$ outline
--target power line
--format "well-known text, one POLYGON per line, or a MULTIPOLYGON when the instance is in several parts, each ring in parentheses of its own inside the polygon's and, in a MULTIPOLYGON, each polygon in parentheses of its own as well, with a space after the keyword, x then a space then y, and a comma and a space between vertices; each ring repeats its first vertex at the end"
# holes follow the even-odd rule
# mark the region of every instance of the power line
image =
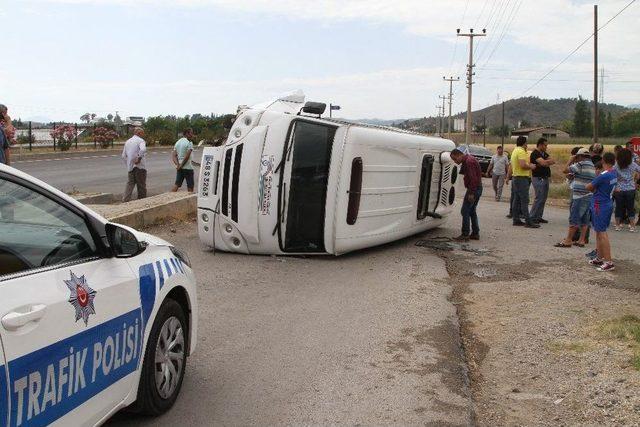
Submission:
MULTIPOLYGON (((594 36, 594 31, 591 34, 555 66, 533 84, 526 89, 520 96, 524 95, 536 86, 565 62, 583 46, 594 36)), ((620 10, 601 26, 598 29, 599 32, 603 29, 618 16, 634 3, 637 0, 632 0, 620 10)))
POLYGON ((474 28, 478 26, 477 25, 480 19, 483 15, 486 8, 487 4, 489 0, 485 0, 481 10, 475 21, 473 25, 474 28))
MULTIPOLYGON (((456 36, 456 40, 454 44, 454 48, 451 60, 450 62, 449 71, 452 69, 456 58, 458 39, 456 36)), ((462 28, 462 25, 466 16, 466 15, 470 0, 466 0, 465 6, 459 26, 459 28, 462 28)))
POLYGON ((523 0, 519 0, 521 1, 514 3, 513 7, 501 34, 498 40, 490 54, 484 64, 486 66, 489 62, 500 45, 511 26, 521 6, 522 6, 523 0))
POLYGON ((487 39, 486 43, 483 43, 482 49, 479 53, 476 59, 478 62, 482 58, 489 48, 489 47, 493 41, 495 36, 500 33, 499 29, 502 23, 502 20, 505 14, 509 7, 510 0, 506 0, 501 3, 499 7, 496 11, 496 17, 491 28, 487 28, 489 35, 487 39))

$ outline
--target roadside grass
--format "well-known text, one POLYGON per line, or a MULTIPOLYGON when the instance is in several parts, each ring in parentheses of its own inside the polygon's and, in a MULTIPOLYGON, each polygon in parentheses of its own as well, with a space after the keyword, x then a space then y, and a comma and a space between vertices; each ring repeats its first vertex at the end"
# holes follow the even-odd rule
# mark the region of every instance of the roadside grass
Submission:
POLYGON ((597 328, 597 332, 600 337, 604 339, 626 342, 633 350, 633 356, 631 360, 631 364, 636 370, 640 371, 640 317, 633 315, 625 315, 618 318, 608 320, 604 322, 597 328))
POLYGON ((548 197, 552 199, 563 199, 568 200, 570 194, 570 190, 568 186, 565 182, 558 183, 552 182, 550 184, 548 197))
POLYGON ((569 352, 580 353, 584 353, 591 350, 592 346, 587 343, 580 341, 553 341, 548 343, 547 344, 547 348, 551 351, 555 353, 562 353, 569 352))

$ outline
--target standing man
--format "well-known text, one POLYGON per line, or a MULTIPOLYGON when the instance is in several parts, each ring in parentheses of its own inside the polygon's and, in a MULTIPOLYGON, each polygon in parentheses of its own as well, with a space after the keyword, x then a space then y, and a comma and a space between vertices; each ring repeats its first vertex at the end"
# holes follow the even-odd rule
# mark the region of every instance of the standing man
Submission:
POLYGON ((6 106, 0 103, 0 163, 10 165, 10 151, 9 136, 7 135, 7 131, 12 129, 13 125, 12 124, 11 119, 8 114, 8 110, 6 106))
POLYGON ((548 145, 546 138, 540 138, 537 142, 536 148, 531 154, 529 162, 537 166, 532 172, 532 180, 535 196, 533 204, 530 213, 531 221, 535 223, 549 223, 543 217, 545 205, 548 196, 551 173, 550 166, 556 163, 551 159, 547 151, 548 145))
POLYGON ((144 139, 144 130, 140 127, 136 127, 133 132, 134 134, 131 138, 127 140, 123 148, 122 157, 127 167, 128 173, 128 179, 123 197, 123 202, 127 202, 131 200, 132 193, 135 185, 137 188, 137 199, 145 198, 147 193, 146 184, 147 173, 145 160, 146 152, 146 143, 144 139))
POLYGON ((186 179, 188 192, 193 194, 194 188, 194 171, 191 162, 191 156, 193 149, 193 143, 190 141, 193 137, 193 132, 190 128, 183 131, 183 137, 175 143, 172 155, 172 159, 177 171, 174 185, 171 191, 176 193, 182 185, 183 181, 186 179))
POLYGON ((514 226, 524 226, 528 228, 539 228, 540 225, 532 221, 529 214, 529 191, 531 183, 531 171, 536 170, 536 165, 531 163, 529 154, 527 151, 527 138, 521 135, 517 139, 516 143, 517 147, 514 150, 511 156, 512 177, 513 193, 514 197, 512 218, 514 226), (524 218, 524 223, 520 218, 524 218))
POLYGON ((461 209, 462 221, 462 226, 461 235, 454 239, 458 241, 479 240, 479 231, 480 233, 478 218, 476 210, 479 200, 482 194, 482 173, 481 168, 477 160, 472 156, 468 154, 463 154, 458 148, 451 151, 451 159, 457 164, 462 166, 462 172, 464 175, 464 184, 466 191, 461 209))
POLYGON ((495 194, 495 200, 500 202, 503 189, 505 183, 508 171, 509 159, 505 154, 502 146, 497 146, 497 154, 493 155, 486 174, 492 178, 492 184, 495 194))

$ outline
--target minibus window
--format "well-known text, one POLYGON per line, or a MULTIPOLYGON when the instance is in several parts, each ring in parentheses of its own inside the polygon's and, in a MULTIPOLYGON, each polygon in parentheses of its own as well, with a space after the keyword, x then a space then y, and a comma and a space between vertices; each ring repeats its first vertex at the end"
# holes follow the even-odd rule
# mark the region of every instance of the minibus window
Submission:
POLYGON ((349 197, 347 213, 347 224, 351 225, 355 224, 358 216, 361 195, 363 166, 361 157, 353 158, 352 164, 350 184, 349 193, 349 197))
POLYGON ((224 170, 223 175, 222 198, 222 203, 221 201, 222 209, 222 213, 224 216, 228 216, 228 199, 229 177, 230 173, 233 149, 228 149, 225 153, 224 170))
POLYGON ((420 220, 424 219, 427 215, 428 211, 429 199, 431 188, 431 184, 433 172, 433 166, 434 160, 431 155, 425 155, 423 158, 422 163, 420 180, 419 195, 417 211, 417 219, 420 220))
POLYGON ((286 204, 287 208, 286 223, 286 231, 283 249, 288 252, 325 252, 324 237, 325 211, 329 170, 333 140, 336 132, 335 127, 302 121, 296 121, 292 141, 293 146, 290 153, 291 163, 285 167, 291 167, 291 175, 286 204))
POLYGON ((238 206, 239 184, 239 180, 241 168, 242 155, 243 151, 243 145, 241 144, 237 146, 235 152, 233 174, 232 184, 231 189, 231 218, 234 222, 238 222, 238 206))

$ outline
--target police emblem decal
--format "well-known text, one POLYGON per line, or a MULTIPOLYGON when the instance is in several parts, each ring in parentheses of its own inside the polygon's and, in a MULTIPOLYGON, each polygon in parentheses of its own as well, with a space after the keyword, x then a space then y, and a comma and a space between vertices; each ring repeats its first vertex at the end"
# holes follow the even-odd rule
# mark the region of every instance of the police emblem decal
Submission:
POLYGON ((94 299, 97 292, 88 285, 84 275, 78 277, 71 271, 71 280, 64 280, 65 283, 70 291, 69 303, 75 308, 75 322, 82 318, 86 327, 88 324, 88 319, 91 314, 95 314, 94 299))

